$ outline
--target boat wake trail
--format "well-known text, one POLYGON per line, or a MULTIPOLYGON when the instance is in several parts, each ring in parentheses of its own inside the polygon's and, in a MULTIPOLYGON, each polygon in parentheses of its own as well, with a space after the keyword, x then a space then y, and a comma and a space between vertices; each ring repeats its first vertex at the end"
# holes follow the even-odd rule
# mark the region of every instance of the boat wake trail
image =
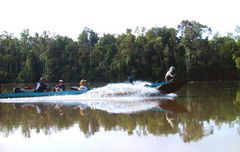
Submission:
POLYGON ((153 88, 148 87, 144 87, 145 84, 149 84, 147 82, 143 82, 137 81, 134 85, 127 83, 117 83, 109 84, 103 87, 97 88, 89 91, 88 93, 84 94, 83 95, 83 96, 94 97, 104 97, 129 96, 147 97, 148 96, 159 95, 159 91, 153 88))
POLYGON ((153 108, 159 105, 159 101, 167 99, 172 99, 176 98, 176 94, 170 94, 164 95, 159 93, 159 91, 153 88, 143 86, 148 83, 139 81, 133 85, 128 83, 117 83, 109 84, 103 87, 96 88, 91 90, 86 93, 78 95, 51 96, 47 97, 41 97, 23 98, 1 99, 0 102, 9 103, 39 103, 73 105, 81 105, 93 109, 97 109, 109 112, 110 113, 132 113, 141 111, 145 111, 153 108))

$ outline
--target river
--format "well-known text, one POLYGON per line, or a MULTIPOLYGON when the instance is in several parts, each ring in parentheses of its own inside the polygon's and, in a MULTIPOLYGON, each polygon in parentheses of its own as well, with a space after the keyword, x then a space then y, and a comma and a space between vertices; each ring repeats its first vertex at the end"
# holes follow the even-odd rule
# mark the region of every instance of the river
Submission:
MULTIPOLYGON (((166 95, 158 94, 155 89, 143 87, 144 82, 139 81, 133 85, 125 83, 115 83, 95 88, 85 94, 79 95, 29 98, 9 99, 0 99, 0 152, 11 152, 18 151, 31 152, 56 151, 60 152, 69 151, 102 151, 109 152, 136 151, 140 152, 173 151, 183 152, 202 151, 206 152, 215 151, 227 151, 236 152, 240 151, 240 123, 239 119, 240 113, 240 87, 238 82, 190 82, 179 90, 178 92, 166 95)), ((2 87, 3 90, 7 88, 2 87)))

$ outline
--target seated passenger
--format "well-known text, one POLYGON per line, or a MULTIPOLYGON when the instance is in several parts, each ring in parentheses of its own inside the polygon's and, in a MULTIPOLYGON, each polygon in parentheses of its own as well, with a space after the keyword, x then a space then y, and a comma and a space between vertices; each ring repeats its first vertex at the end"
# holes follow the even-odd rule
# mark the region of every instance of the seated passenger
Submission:
POLYGON ((59 80, 57 85, 54 87, 53 91, 57 91, 55 92, 60 91, 65 91, 65 87, 63 83, 63 80, 59 80))
POLYGON ((46 82, 46 79, 42 78, 40 78, 40 80, 37 84, 35 91, 38 92, 47 92, 49 90, 48 86, 46 82))
POLYGON ((80 88, 79 86, 78 90, 88 90, 87 86, 86 88, 86 82, 88 81, 84 80, 82 80, 79 82, 80 88))

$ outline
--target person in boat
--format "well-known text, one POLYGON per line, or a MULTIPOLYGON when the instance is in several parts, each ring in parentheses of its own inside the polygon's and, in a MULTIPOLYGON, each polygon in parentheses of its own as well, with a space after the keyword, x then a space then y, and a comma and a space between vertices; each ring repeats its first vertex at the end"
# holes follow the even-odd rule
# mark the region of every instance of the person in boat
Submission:
POLYGON ((128 79, 128 80, 131 84, 135 84, 133 82, 133 76, 129 76, 128 79))
POLYGON ((37 84, 35 91, 38 92, 45 92, 49 91, 49 88, 46 82, 46 79, 42 78, 40 78, 40 80, 37 84))
POLYGON ((79 82, 80 88, 79 86, 78 90, 88 90, 87 86, 86 88, 86 83, 87 81, 83 79, 79 82))
POLYGON ((59 80, 57 85, 53 88, 53 91, 57 91, 55 92, 60 91, 65 91, 65 87, 63 83, 63 80, 59 80))
POLYGON ((165 76, 165 81, 168 82, 172 82, 173 81, 176 74, 175 73, 175 67, 173 66, 171 66, 167 72, 165 76))

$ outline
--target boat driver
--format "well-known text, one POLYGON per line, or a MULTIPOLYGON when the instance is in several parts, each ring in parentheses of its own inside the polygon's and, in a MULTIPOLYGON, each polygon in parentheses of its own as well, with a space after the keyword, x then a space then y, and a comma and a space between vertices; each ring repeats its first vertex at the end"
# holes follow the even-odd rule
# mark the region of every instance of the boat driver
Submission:
POLYGON ((167 72, 165 76, 165 81, 168 82, 172 82, 173 81, 176 74, 175 73, 175 67, 173 66, 171 66, 167 72))

